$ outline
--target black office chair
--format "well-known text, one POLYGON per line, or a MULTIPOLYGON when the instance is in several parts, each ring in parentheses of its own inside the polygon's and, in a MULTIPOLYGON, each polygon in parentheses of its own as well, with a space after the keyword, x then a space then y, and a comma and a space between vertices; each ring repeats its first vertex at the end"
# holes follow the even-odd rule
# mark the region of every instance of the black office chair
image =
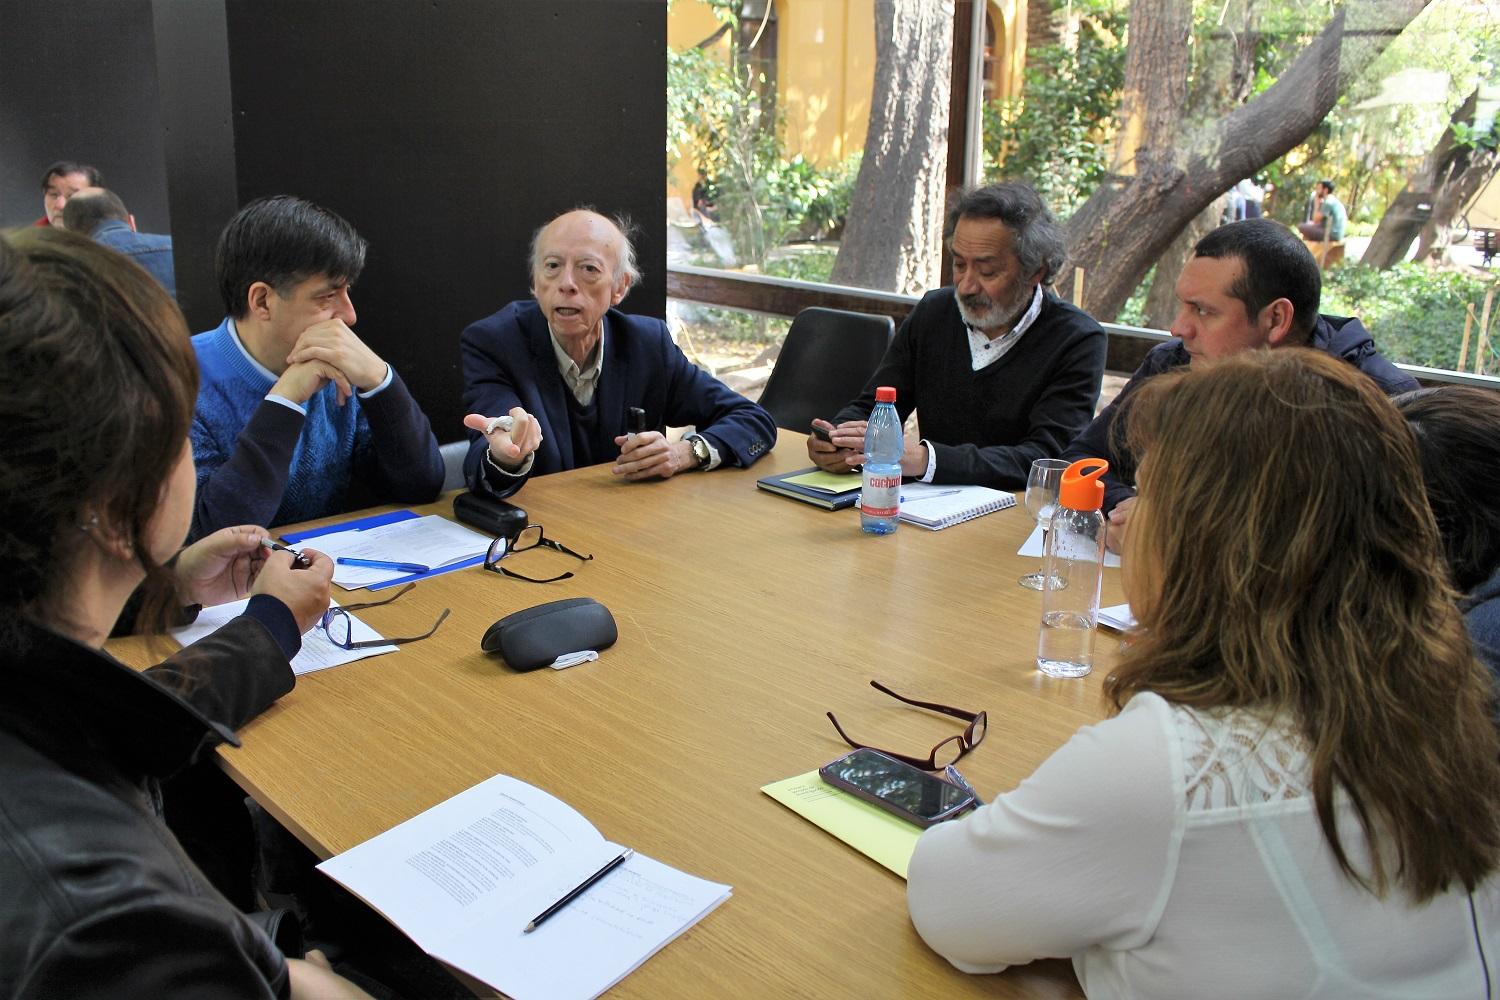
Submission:
POLYGON ((806 432, 813 418, 832 419, 835 413, 859 394, 883 358, 894 334, 894 322, 888 317, 834 309, 814 307, 803 310, 793 320, 776 363, 759 401, 779 427, 806 432))

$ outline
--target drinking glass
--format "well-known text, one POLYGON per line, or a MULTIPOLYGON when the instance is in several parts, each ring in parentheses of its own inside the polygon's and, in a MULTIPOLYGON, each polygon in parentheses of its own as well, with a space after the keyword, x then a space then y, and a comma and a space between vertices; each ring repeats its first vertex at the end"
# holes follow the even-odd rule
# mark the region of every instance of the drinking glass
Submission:
MULTIPOLYGON (((1025 509, 1042 529, 1043 549, 1045 553, 1046 536, 1058 498, 1062 475, 1070 463, 1063 459, 1044 458, 1034 460, 1029 470, 1024 499, 1025 509)), ((1040 591, 1046 588, 1047 582, 1045 563, 1039 570, 1020 577, 1018 582, 1021 586, 1040 591)), ((1052 582, 1053 589, 1060 589, 1066 583, 1055 577, 1052 582)))

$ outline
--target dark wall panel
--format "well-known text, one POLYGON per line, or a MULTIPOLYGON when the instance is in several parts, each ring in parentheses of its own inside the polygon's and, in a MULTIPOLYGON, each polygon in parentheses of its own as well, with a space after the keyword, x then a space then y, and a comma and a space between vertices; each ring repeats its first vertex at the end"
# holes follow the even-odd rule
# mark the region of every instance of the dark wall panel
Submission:
POLYGON ((107 186, 122 196, 143 231, 170 232, 150 4, 145 0, 0 0, 0 228, 31 223, 42 214, 40 175, 52 161, 65 158, 93 164, 103 172, 107 186))
POLYGON ((166 177, 174 223, 174 260, 178 302, 194 332, 218 325, 224 309, 214 276, 213 258, 219 231, 240 206, 236 172, 226 18, 223 3, 203 0, 152 0, 153 24, 160 85, 166 177))
MULTIPOLYGON (((198 19, 204 5, 224 11, 233 135, 233 178, 239 202, 274 193, 294 193, 325 205, 350 220, 372 243, 367 268, 352 296, 360 317, 355 330, 403 373, 442 441, 463 436, 458 338, 463 326, 528 293, 526 258, 531 232, 552 215, 584 202, 647 222, 637 242, 646 279, 627 300, 632 312, 665 314, 664 190, 665 78, 665 5, 656 0, 574 0, 550 3, 485 0, 327 0, 314 4, 293 0, 198 1, 189 5, 198 19)), ((178 165, 173 165, 173 210, 228 214, 217 204, 228 168, 210 165, 216 183, 184 199, 177 196, 178 165)), ((202 127, 208 110, 200 107, 193 119, 168 116, 169 147, 180 157, 172 129, 202 127)), ((188 16, 179 0, 157 0, 158 37, 163 16, 188 16)), ((187 34, 202 33, 210 49, 212 28, 199 25, 187 34)))

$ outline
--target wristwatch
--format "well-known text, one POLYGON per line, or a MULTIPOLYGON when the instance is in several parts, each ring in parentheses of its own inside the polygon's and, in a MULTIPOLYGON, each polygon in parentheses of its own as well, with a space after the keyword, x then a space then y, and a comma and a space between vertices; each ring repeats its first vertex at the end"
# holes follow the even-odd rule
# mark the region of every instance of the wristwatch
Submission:
POLYGON ((711 459, 711 453, 709 443, 701 434, 692 433, 685 436, 684 440, 689 444, 696 462, 695 468, 700 469, 704 468, 711 459))

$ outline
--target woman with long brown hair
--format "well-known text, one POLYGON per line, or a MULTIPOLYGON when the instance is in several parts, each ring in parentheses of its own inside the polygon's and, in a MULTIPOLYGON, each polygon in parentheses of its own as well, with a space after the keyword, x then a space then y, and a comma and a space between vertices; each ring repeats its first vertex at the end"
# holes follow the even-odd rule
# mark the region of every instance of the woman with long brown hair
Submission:
POLYGON ((130 260, 81 236, 49 228, 0 237, 0 692, 0 997, 365 997, 323 964, 284 957, 266 934, 220 895, 185 853, 161 818, 160 782, 220 744, 294 684, 288 661, 327 606, 332 562, 317 554, 308 569, 294 569, 286 552, 264 556, 258 527, 228 528, 184 550, 196 483, 188 439, 198 372, 182 316, 160 285, 130 260), (160 623, 169 604, 249 599, 245 614, 160 666, 140 674, 110 657, 102 648, 129 596, 144 590, 143 615, 160 623))
POLYGON ((1491 678, 1471 652, 1445 571, 1411 431, 1373 382, 1345 363, 1310 350, 1255 351, 1154 379, 1135 393, 1126 425, 1141 487, 1124 553, 1124 581, 1139 628, 1104 687, 1115 717, 1079 732, 1020 786, 965 820, 936 827, 921 839, 909 870, 909 905, 918 932, 958 967, 979 973, 1044 956, 1069 956, 1090 997, 1260 996, 1273 997, 1490 997, 1500 968, 1500 742, 1490 718, 1491 678))

